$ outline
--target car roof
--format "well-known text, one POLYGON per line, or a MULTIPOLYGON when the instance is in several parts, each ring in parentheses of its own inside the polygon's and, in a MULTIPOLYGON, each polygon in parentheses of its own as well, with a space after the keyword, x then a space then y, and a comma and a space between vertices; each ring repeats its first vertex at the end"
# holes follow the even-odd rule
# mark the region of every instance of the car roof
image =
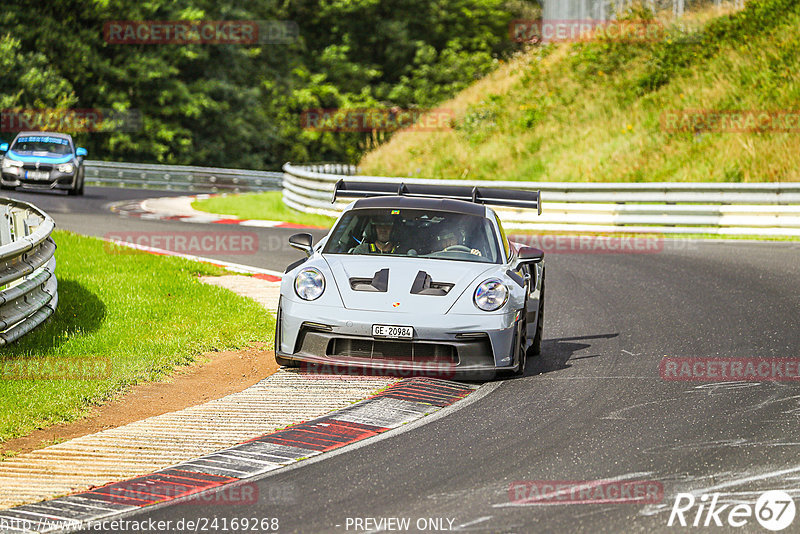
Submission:
POLYGON ((416 197, 402 196, 377 196, 360 199, 355 202, 352 209, 388 208, 401 209, 416 209, 446 211, 480 216, 485 218, 486 214, 486 207, 481 204, 445 198, 416 197))
POLYGON ((68 140, 72 140, 71 135, 62 133, 51 132, 39 131, 21 131, 16 137, 37 136, 46 136, 66 139, 68 140))

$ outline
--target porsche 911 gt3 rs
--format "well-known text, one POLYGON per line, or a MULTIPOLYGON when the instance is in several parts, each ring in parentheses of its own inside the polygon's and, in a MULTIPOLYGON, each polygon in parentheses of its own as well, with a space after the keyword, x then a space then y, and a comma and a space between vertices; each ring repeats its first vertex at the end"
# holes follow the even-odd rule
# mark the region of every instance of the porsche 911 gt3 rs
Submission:
POLYGON ((346 207, 327 236, 314 245, 310 234, 297 234, 288 239, 291 245, 306 252, 307 257, 289 266, 282 281, 275 340, 275 358, 281 365, 342 366, 406 376, 412 374, 485 378, 500 373, 523 373, 527 355, 540 353, 544 306, 545 272, 543 251, 509 242, 497 215, 488 205, 501 205, 541 210, 540 192, 474 187, 410 185, 341 181, 335 185, 334 197, 359 197, 346 207))

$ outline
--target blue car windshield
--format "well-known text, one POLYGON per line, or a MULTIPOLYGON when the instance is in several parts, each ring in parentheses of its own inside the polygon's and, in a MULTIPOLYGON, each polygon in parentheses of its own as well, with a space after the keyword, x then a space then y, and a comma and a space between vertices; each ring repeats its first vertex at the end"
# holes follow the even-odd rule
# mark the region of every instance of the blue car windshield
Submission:
POLYGON ((484 217, 454 212, 411 209, 355 209, 344 214, 333 230, 322 253, 361 255, 387 255, 441 259, 489 263, 500 263, 501 258, 493 225, 484 217))
POLYGON ((11 148, 15 152, 27 155, 35 155, 39 153, 46 154, 44 153, 66 155, 71 153, 70 143, 67 139, 58 137, 42 136, 30 136, 26 137, 19 137, 11 148))

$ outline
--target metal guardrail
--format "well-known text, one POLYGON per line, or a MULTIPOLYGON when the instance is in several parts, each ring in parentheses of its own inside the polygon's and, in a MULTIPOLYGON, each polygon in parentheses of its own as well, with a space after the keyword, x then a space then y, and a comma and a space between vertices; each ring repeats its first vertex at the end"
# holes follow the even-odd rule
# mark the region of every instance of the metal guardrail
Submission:
MULTIPOLYGON (((543 214, 539 216, 529 210, 497 209, 507 228, 557 232, 615 232, 638 233, 800 236, 800 183, 693 183, 671 182, 635 183, 594 183, 440 180, 369 176, 358 176, 359 181, 372 181, 385 183, 473 185, 478 183, 491 187, 542 190, 543 214)), ((283 197, 285 204, 302 211, 337 216, 347 202, 330 203, 335 181, 355 174, 356 168, 347 165, 340 174, 324 168, 293 165, 284 164, 283 197)))
POLYGON ((86 160, 85 183, 92 185, 122 187, 152 188, 203 193, 229 192, 233 193, 255 191, 279 190, 281 186, 282 173, 276 172, 204 167, 126 163, 118 162, 90 161, 86 160))
POLYGON ((33 205, 23 202, 0 197, 0 346, 13 342, 35 328, 53 314, 58 302, 55 255, 56 245, 50 237, 55 225, 53 219, 33 205))

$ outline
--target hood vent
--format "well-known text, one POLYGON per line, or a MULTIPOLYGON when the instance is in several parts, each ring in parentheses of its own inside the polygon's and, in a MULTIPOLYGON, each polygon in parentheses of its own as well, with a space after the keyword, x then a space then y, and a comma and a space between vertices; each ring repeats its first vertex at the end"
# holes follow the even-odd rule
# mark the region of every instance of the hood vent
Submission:
POLYGON ((355 291, 380 292, 387 292, 388 286, 389 268, 385 268, 376 272, 372 278, 358 278, 354 277, 349 279, 351 289, 355 291))
POLYGON ((410 293, 413 294, 425 295, 442 296, 447 295, 450 290, 454 287, 454 283, 438 282, 433 282, 431 276, 424 271, 419 271, 412 285, 410 293))

